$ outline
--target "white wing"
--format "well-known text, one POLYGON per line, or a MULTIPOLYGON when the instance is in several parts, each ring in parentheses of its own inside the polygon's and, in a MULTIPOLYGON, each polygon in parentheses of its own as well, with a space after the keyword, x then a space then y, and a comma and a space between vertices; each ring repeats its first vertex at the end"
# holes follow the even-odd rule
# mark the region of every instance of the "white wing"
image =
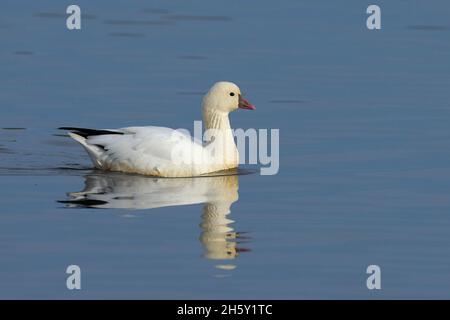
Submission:
POLYGON ((197 164, 202 162, 197 160, 202 158, 203 148, 201 142, 195 140, 187 133, 180 130, 176 130, 164 127, 146 126, 148 127, 130 127, 112 130, 106 130, 115 134, 104 134, 92 135, 83 137, 76 133, 71 133, 71 136, 85 147, 90 155, 96 167, 103 169, 158 176, 189 176, 202 174, 205 168, 197 164))

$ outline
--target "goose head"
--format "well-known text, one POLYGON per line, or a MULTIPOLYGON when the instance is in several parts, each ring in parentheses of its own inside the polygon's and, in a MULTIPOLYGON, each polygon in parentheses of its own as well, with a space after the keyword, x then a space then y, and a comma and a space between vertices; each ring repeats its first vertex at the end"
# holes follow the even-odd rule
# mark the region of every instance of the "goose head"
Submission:
POLYGON ((222 81, 216 83, 212 86, 208 92, 204 97, 203 102, 203 111, 208 113, 215 112, 219 112, 225 114, 227 114, 239 108, 243 109, 254 110, 256 109, 255 106, 250 103, 242 96, 240 88, 236 84, 229 82, 222 81))

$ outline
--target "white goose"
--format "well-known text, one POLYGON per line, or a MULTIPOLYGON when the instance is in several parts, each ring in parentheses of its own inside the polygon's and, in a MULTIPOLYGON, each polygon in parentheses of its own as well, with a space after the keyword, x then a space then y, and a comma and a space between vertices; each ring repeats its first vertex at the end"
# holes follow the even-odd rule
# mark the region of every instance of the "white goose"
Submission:
POLYGON ((207 143, 200 141, 181 131, 163 127, 148 126, 142 127, 131 127, 109 130, 99 130, 71 127, 62 127, 58 129, 70 130, 69 135, 85 148, 92 160, 95 167, 99 169, 164 177, 186 177, 197 176, 238 167, 239 155, 234 140, 228 117, 229 113, 239 108, 252 110, 256 108, 242 97, 239 87, 232 82, 216 82, 203 98, 203 121, 206 132, 205 136, 207 143))

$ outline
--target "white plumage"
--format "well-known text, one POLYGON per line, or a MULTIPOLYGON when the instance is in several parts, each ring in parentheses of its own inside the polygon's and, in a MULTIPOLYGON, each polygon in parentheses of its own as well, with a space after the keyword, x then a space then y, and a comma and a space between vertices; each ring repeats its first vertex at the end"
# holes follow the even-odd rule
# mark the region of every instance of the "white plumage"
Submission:
POLYGON ((70 130, 69 135, 83 146, 90 156, 95 167, 99 169, 166 177, 185 177, 196 176, 237 167, 239 162, 239 156, 229 122, 228 113, 239 108, 255 110, 254 106, 242 98, 240 90, 235 84, 228 82, 217 82, 203 98, 203 120, 206 131, 205 136, 209 140, 205 143, 195 139, 185 132, 164 127, 149 126, 143 127, 131 127, 109 130, 98 130, 69 127, 60 128, 70 130))

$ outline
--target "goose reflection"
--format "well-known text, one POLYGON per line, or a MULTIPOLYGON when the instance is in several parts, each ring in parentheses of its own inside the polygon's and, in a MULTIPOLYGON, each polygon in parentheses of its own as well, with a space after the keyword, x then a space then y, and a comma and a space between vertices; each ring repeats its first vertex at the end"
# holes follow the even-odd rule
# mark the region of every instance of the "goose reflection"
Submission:
MULTIPOLYGON (((200 226, 202 230, 200 240, 203 246, 205 258, 215 260, 228 260, 235 259, 240 252, 250 251, 240 246, 245 238, 231 227, 234 222, 228 217, 231 211, 231 205, 238 200, 238 178, 237 174, 189 178, 156 178, 118 173, 93 172, 85 176, 85 187, 83 191, 68 193, 69 200, 59 201, 69 207, 99 208, 148 209, 172 206, 178 206, 196 204, 203 204, 200 226)), ((220 269, 235 269, 233 264, 222 264, 215 266, 220 269)))

